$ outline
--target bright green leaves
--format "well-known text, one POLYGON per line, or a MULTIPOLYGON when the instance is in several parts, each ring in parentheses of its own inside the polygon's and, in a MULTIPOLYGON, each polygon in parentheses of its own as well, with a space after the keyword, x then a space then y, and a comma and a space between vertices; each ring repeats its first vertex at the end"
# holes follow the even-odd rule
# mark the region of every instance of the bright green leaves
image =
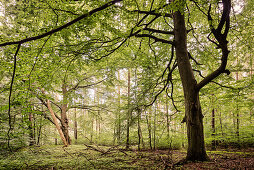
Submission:
POLYGON ((175 0, 171 2, 169 6, 170 10, 172 10, 172 12, 180 11, 181 13, 185 13, 184 12, 186 5, 186 0, 175 0))

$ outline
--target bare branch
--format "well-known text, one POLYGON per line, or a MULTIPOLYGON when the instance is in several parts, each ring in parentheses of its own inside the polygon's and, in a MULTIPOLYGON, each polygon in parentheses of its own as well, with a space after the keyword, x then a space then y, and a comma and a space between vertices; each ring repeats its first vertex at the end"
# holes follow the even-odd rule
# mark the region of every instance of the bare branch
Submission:
POLYGON ((168 17, 172 18, 172 14, 165 13, 161 14, 163 13, 158 13, 153 10, 154 11, 145 11, 139 10, 135 10, 131 12, 137 12, 141 14, 154 15, 160 17, 161 16, 168 17))
POLYGON ((150 28, 145 28, 142 30, 146 30, 154 33, 160 33, 165 34, 174 35, 174 32, 172 31, 168 31, 158 30, 150 28))
POLYGON ((202 65, 204 64, 200 64, 200 63, 196 61, 196 58, 195 60, 189 52, 188 51, 188 55, 190 59, 194 61, 197 65, 202 65))
POLYGON ((223 13, 220 19, 220 22, 216 30, 212 24, 212 18, 210 14, 211 9, 211 5, 209 6, 208 15, 208 19, 212 33, 216 39, 218 43, 218 48, 221 48, 222 51, 221 62, 220 66, 214 71, 203 79, 202 81, 197 84, 197 90, 199 90, 203 87, 221 74, 224 73, 230 74, 230 71, 226 69, 226 68, 228 57, 229 52, 227 44, 228 44, 228 41, 226 40, 228 31, 229 29, 229 17, 231 6, 231 0, 222 0, 223 4, 223 13), (223 33, 221 32, 224 25, 225 25, 225 32, 223 33))
POLYGON ((169 41, 164 39, 159 38, 149 34, 137 34, 133 36, 138 37, 146 37, 151 38, 155 40, 155 42, 160 42, 169 44, 174 45, 173 41, 169 41))
POLYGON ((95 83, 82 86, 77 86, 76 89, 84 88, 88 88, 89 87, 94 86, 101 83, 107 79, 107 78, 104 79, 100 81, 96 82, 95 83))

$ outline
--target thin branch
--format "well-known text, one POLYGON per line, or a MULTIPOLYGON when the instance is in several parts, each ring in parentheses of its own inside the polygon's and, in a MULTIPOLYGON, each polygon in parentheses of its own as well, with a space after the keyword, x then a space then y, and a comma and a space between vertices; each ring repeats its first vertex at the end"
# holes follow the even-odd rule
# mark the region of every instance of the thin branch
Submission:
POLYGON ((151 38, 155 40, 155 42, 160 42, 169 44, 174 45, 173 41, 170 41, 163 39, 157 37, 149 34, 137 34, 133 36, 138 37, 146 37, 151 38))
POLYGON ((174 97, 173 96, 174 88, 173 84, 172 79, 170 79, 171 87, 170 97, 168 93, 169 86, 167 87, 166 92, 167 96, 171 99, 173 106, 177 112, 180 112, 178 108, 176 107, 174 97))
POLYGON ((35 59, 34 63, 28 77, 30 78, 31 75, 37 63, 38 58, 42 51, 48 40, 50 39, 51 35, 45 40, 45 41, 37 54, 37 55, 35 59))
POLYGON ((174 65, 173 66, 169 71, 168 76, 166 80, 166 83, 165 83, 163 88, 156 94, 153 100, 150 104, 144 105, 147 107, 151 106, 157 99, 160 94, 165 90, 168 85, 168 84, 170 81, 172 77, 172 74, 175 69, 177 66, 176 64, 174 65))
POLYGON ((104 79, 99 81, 92 84, 90 84, 82 86, 77 86, 76 89, 84 88, 88 88, 89 87, 94 86, 101 83, 107 79, 107 78, 104 79))
POLYGON ((206 16, 207 16, 207 15, 201 8, 196 1, 192 0, 189 1, 195 2, 194 3, 197 7, 199 10, 200 11, 206 16))
POLYGON ((195 60, 189 52, 188 51, 188 55, 190 59, 194 61, 197 65, 202 65, 204 64, 200 64, 200 63, 196 61, 196 58, 195 60))
POLYGON ((146 30, 154 33, 160 33, 165 34, 174 35, 174 32, 172 31, 168 31, 158 30, 150 28, 145 28, 142 30, 146 30))
POLYGON ((145 11, 139 10, 135 10, 130 12, 137 12, 141 14, 155 15, 156 16, 160 17, 161 16, 168 17, 172 18, 172 14, 166 13, 161 14, 163 13, 157 13, 153 11, 145 11))
POLYGON ((11 151, 10 144, 10 131, 12 130, 11 119, 11 98, 13 85, 15 77, 16 67, 17 56, 21 46, 21 44, 18 44, 18 46, 16 52, 14 56, 14 60, 13 73, 10 87, 9 98, 9 104, 8 111, 9 125, 8 134, 7 132, 8 140, 8 147, 11 151))

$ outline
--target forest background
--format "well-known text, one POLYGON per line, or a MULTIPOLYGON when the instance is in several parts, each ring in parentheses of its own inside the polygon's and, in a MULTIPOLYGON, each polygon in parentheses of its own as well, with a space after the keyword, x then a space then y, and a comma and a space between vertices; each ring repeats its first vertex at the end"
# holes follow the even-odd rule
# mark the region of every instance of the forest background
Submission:
POLYGON ((199 0, 195 1, 152 1, 140 0, 114 1, 110 2, 102 0, 92 1, 61 1, 5 0, 0 3, 0 61, 1 65, 0 70, 0 120, 1 124, 0 139, 1 150, 15 150, 25 146, 61 144, 66 145, 75 144, 118 145, 127 148, 148 149, 154 150, 169 148, 174 149, 187 148, 191 140, 187 133, 186 118, 186 98, 182 78, 179 74, 179 63, 177 59, 176 18, 177 12, 185 15, 185 21, 189 62, 195 79, 202 87, 199 92, 200 105, 202 109, 203 120, 204 129, 203 133, 206 147, 213 149, 224 147, 253 147, 254 140, 253 109, 253 9, 254 3, 250 0, 240 1, 222 1, 212 0, 208 2, 199 0), (223 48, 212 28, 219 28, 227 3, 230 4, 230 25, 225 24, 222 28, 227 32, 226 43, 228 53, 227 67, 218 75, 202 86, 202 84, 223 62, 223 48))

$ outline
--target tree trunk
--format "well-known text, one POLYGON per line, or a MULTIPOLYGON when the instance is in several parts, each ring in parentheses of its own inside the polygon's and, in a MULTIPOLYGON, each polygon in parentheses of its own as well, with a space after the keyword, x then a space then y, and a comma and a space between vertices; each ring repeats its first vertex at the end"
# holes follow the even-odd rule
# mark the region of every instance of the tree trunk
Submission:
MULTIPOLYGON (((37 145, 41 144, 40 143, 41 134, 42 126, 43 126, 42 123, 42 116, 40 116, 39 128, 38 126, 37 131, 37 145)), ((42 109, 42 111, 43 111, 43 110, 42 109)))
POLYGON ((74 114, 74 133, 75 143, 77 143, 78 134, 77 131, 77 111, 75 107, 74 114))
POLYGON ((194 77, 193 71, 190 63, 188 54, 187 49, 187 32, 186 32, 184 16, 178 11, 173 14, 174 25, 174 29, 176 50, 176 54, 177 64, 179 71, 183 87, 185 103, 185 117, 187 128, 188 145, 187 154, 186 160, 196 161, 196 160, 200 161, 204 161, 208 159, 205 148, 204 138, 203 125, 203 116, 201 110, 200 102, 199 97, 199 90, 197 90, 197 83, 194 77))
POLYGON ((141 110, 138 110, 138 150, 142 149, 141 148, 141 142, 143 147, 143 145, 144 145, 142 141, 143 141, 142 136, 142 132, 140 123, 141 119, 141 110))
POLYGON ((60 126, 58 122, 54 112, 52 108, 49 100, 47 98, 47 106, 50 112, 56 127, 63 142, 64 146, 68 146, 68 143, 60 126))
MULTIPOLYGON (((121 92, 120 85, 118 85, 118 108, 119 108, 117 113, 118 117, 117 124, 117 141, 119 145, 121 142, 121 113, 120 115, 121 109, 120 111, 121 103, 121 92)), ((118 70, 118 80, 120 80, 120 73, 118 70)))
POLYGON ((33 126, 34 119, 32 113, 29 113, 29 126, 28 124, 29 132, 29 146, 31 146, 35 145, 35 140, 34 131, 33 130, 35 126, 33 126))
POLYGON ((221 135, 224 136, 223 127, 222 122, 221 111, 220 113, 220 125, 221 131, 221 135))
POLYGON ((69 134, 69 129, 68 131, 69 126, 68 122, 67 113, 68 106, 67 99, 67 92, 68 92, 65 84, 62 85, 63 101, 61 109, 61 127, 66 140, 69 146, 71 144, 71 140, 69 134))
POLYGON ((130 107, 130 69, 128 69, 128 95, 127 93, 128 97, 128 105, 127 120, 127 127, 126 131, 127 129, 126 134, 126 149, 129 149, 130 143, 129 135, 130 127, 131 112, 130 107))
MULTIPOLYGON (((239 108, 238 104, 239 98, 239 91, 238 91, 236 103, 236 134, 238 142, 239 143, 240 142, 239 133, 240 122, 239 117, 239 108)), ((236 81, 240 80, 239 79, 239 74, 240 73, 236 72, 236 81)))
POLYGON ((169 130, 170 123, 169 118, 169 112, 168 108, 169 110, 168 105, 168 99, 166 95, 166 109, 165 107, 166 111, 165 114, 166 112, 166 123, 167 129, 166 127, 167 131, 167 135, 168 147, 171 148, 171 145, 169 132, 170 128, 169 130))
POLYGON ((212 150, 216 150, 216 146, 215 133, 216 132, 215 129, 215 109, 212 109, 212 119, 211 123, 212 129, 212 139, 213 137, 212 144, 212 150))
POLYGON ((151 128, 150 116, 149 114, 148 116, 146 111, 146 116, 147 126, 148 132, 149 144, 151 151, 152 149, 152 141, 151 128))
POLYGON ((153 125, 153 150, 157 149, 156 148, 156 123, 157 119, 156 121, 157 111, 157 102, 155 102, 154 116, 153 125))

